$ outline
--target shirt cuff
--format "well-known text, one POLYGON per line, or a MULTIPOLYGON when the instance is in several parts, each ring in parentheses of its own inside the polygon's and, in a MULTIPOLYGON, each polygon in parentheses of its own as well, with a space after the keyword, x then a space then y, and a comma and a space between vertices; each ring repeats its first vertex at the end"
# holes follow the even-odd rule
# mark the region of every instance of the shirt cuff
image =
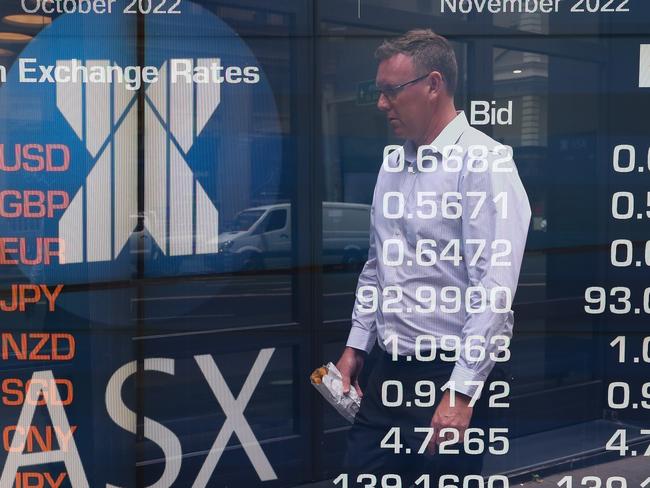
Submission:
POLYGON ((375 333, 354 325, 352 325, 346 345, 346 346, 365 351, 368 354, 372 349, 376 340, 375 333))
MULTIPOLYGON (((456 363, 450 377, 450 382, 454 382, 452 386, 448 384, 447 388, 443 388, 443 390, 449 388, 458 393, 464 394, 471 397, 475 396, 476 392, 480 385, 474 384, 468 384, 469 381, 485 381, 486 377, 484 375, 460 365, 456 363)), ((477 398, 480 398, 480 394, 477 398)))

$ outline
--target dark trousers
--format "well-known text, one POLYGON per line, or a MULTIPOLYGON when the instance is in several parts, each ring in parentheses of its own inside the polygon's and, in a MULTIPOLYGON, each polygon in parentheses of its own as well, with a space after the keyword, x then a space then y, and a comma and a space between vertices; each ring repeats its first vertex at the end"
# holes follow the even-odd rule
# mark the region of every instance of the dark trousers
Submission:
MULTIPOLYGON (((394 362, 389 354, 383 353, 369 376, 359 411, 348 434, 345 461, 345 472, 349 474, 350 487, 364 486, 364 482, 357 483, 357 477, 361 474, 373 474, 380 480, 383 475, 396 474, 401 476, 402 487, 407 487, 423 474, 429 475, 431 488, 438 488, 438 478, 443 475, 457 475, 462 482, 463 475, 481 475, 484 454, 466 454, 461 443, 452 446, 459 450, 459 454, 417 454, 427 434, 414 432, 414 427, 430 427, 431 420, 443 394, 440 389, 449 379, 454 366, 454 362, 444 362, 437 359, 432 362, 407 361, 401 357, 394 362), (382 384, 387 380, 397 380, 402 383, 404 398, 400 407, 387 407, 382 404, 382 384), (436 392, 435 405, 431 407, 419 407, 414 405, 416 397, 415 384, 421 380, 429 380, 435 383, 436 392), (380 443, 392 427, 399 427, 403 447, 397 455, 391 448, 381 448, 380 443), (406 406, 408 400, 411 404, 406 406)), ((491 380, 505 379, 505 372, 498 362, 485 384, 481 397, 474 406, 470 427, 482 427, 486 433, 484 440, 487 446, 487 428, 500 427, 504 425, 493 425, 495 417, 488 407, 489 395, 488 385, 491 380)), ((395 400, 395 388, 390 388, 389 400, 395 400)))

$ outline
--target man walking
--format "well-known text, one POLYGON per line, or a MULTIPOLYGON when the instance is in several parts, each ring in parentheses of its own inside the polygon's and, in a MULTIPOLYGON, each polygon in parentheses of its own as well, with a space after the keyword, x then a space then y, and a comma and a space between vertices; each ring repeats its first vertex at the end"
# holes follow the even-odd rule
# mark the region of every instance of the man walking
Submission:
POLYGON ((375 51, 379 63, 376 79, 379 109, 385 113, 395 134, 407 140, 403 146, 386 154, 375 187, 371 212, 371 232, 368 258, 359 278, 350 334, 337 366, 343 377, 344 392, 353 386, 363 397, 359 413, 349 433, 345 464, 350 476, 350 486, 363 486, 374 476, 397 475, 403 487, 423 476, 431 476, 423 486, 437 487, 438 476, 448 475, 462 476, 481 473, 483 455, 488 448, 505 449, 505 443, 489 434, 488 397, 490 383, 497 377, 496 363, 507 361, 514 317, 510 307, 516 289, 531 215, 528 199, 513 162, 512 150, 470 126, 464 113, 455 111, 454 97, 458 76, 454 52, 447 40, 429 30, 413 30, 396 39, 386 41, 375 51), (367 354, 377 344, 383 352, 362 393, 358 380, 367 354), (468 434, 482 436, 483 448, 468 447, 468 434))

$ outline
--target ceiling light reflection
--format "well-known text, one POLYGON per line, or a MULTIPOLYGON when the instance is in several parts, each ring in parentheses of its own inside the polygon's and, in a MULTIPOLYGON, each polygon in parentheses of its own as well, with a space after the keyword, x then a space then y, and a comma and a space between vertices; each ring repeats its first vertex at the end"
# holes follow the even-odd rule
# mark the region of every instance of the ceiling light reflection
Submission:
POLYGON ((18 14, 14 15, 8 15, 3 18, 3 22, 10 25, 25 27, 32 27, 30 28, 41 27, 51 24, 52 20, 50 17, 39 15, 29 14, 31 15, 23 14, 18 14))
POLYGON ((0 42, 7 43, 26 43, 32 40, 33 38, 32 36, 24 34, 11 32, 0 32, 0 42))

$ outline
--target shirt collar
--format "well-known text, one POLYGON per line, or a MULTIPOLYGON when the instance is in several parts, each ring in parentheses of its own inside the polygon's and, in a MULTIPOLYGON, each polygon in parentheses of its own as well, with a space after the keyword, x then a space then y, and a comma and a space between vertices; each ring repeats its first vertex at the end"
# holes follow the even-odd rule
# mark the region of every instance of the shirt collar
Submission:
MULTIPOLYGON (((435 147, 435 153, 441 154, 444 147, 456 144, 463 133, 469 126, 465 113, 462 111, 457 111, 457 115, 440 133, 428 146, 435 147)), ((404 145, 405 157, 406 161, 416 167, 415 163, 417 158, 418 146, 411 140, 407 140, 404 145)))

